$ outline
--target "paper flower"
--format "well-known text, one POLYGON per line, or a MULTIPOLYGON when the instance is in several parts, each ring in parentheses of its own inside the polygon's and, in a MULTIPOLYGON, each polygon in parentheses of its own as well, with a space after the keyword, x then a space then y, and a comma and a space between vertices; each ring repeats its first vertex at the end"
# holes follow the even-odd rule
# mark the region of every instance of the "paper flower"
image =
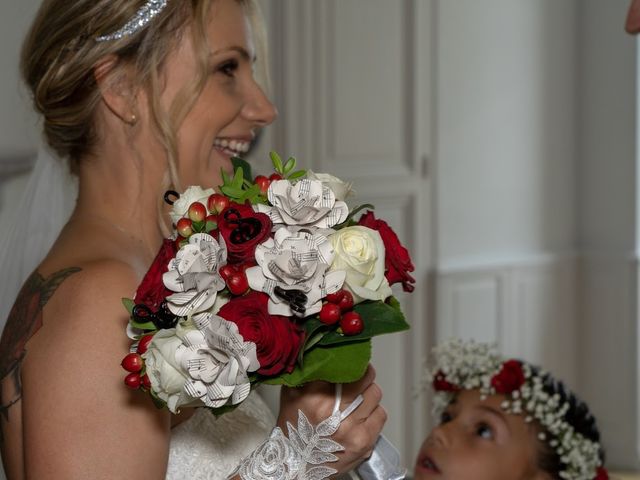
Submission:
POLYGON ((255 344, 244 341, 235 324, 210 313, 193 316, 193 322, 178 325, 175 329, 161 330, 156 333, 143 357, 153 390, 159 398, 166 402, 170 412, 177 413, 182 406, 205 406, 215 408, 229 404, 234 405, 243 401, 250 392, 248 373, 259 369, 255 344))
POLYGON ((337 201, 333 190, 318 180, 303 179, 293 183, 287 180, 272 181, 268 191, 268 199, 272 206, 258 205, 258 210, 268 214, 274 224, 281 224, 306 228, 328 229, 344 221, 348 215, 348 208, 345 202, 337 201))
POLYGON ((292 232, 283 227, 276 231, 274 237, 256 248, 256 259, 258 266, 247 269, 246 273, 251 289, 266 293, 270 296, 269 313, 273 315, 298 316, 304 317, 319 312, 321 308, 321 301, 327 294, 336 292, 341 288, 346 274, 341 271, 327 273, 334 256, 333 248, 325 236, 304 231, 292 232))
POLYGON ((219 267, 226 263, 226 248, 218 243, 210 234, 194 234, 189 239, 189 243, 181 248, 169 266, 169 271, 163 275, 163 281, 166 287, 174 293, 167 297, 168 308, 173 314, 181 317, 205 311, 211 308, 215 303, 217 292, 225 288, 225 283, 218 272, 219 267))

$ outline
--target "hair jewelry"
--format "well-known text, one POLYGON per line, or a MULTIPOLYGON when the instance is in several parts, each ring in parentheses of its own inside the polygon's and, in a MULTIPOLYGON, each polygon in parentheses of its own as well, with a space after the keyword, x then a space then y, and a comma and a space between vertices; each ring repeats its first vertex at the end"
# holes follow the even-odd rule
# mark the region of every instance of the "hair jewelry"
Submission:
POLYGON ((158 15, 166 6, 168 0, 148 0, 134 15, 125 25, 115 32, 105 35, 96 38, 96 42, 104 42, 114 40, 118 40, 124 37, 132 35, 144 29, 154 17, 158 15))

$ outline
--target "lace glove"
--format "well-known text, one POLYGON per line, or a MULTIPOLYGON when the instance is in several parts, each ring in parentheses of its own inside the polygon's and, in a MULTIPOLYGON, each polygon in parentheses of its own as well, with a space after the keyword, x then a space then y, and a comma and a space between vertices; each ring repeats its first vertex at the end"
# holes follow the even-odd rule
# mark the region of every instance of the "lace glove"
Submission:
POLYGON ((362 396, 358 396, 344 411, 340 412, 339 408, 341 395, 340 390, 337 394, 333 414, 315 427, 309 421, 305 414, 299 410, 297 428, 287 422, 288 439, 279 427, 275 428, 267 441, 257 448, 252 455, 242 461, 237 472, 243 480, 323 480, 337 473, 337 470, 324 464, 339 460, 334 452, 344 451, 344 447, 330 438, 338 429, 342 421, 348 417, 363 401, 362 396))

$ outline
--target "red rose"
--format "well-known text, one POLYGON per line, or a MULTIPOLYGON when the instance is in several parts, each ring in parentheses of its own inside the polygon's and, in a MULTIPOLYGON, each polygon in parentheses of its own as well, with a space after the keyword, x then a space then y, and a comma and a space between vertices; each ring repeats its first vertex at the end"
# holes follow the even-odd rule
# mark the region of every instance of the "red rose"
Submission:
POLYGON ((405 292, 413 292, 415 280, 408 272, 412 272, 415 268, 412 262, 408 250, 401 243, 396 234, 386 222, 375 218, 373 212, 369 211, 361 217, 358 223, 360 225, 378 231, 383 241, 385 248, 385 275, 390 285, 401 282, 405 292))
POLYGON ((609 480, 609 476, 607 470, 603 467, 598 467, 597 471, 596 472, 596 476, 593 480, 609 480))
POLYGON ((520 362, 516 360, 509 360, 503 364, 500 372, 491 379, 491 384, 498 394, 509 394, 519 389, 525 382, 525 376, 520 362))
POLYGON ((258 360, 260 364, 259 375, 272 376, 285 372, 290 373, 294 368, 299 351, 303 343, 304 333, 298 326, 287 317, 268 314, 268 295, 253 291, 246 295, 235 298, 223 306, 217 314, 221 317, 235 323, 245 341, 250 341, 256 344, 258 360))
POLYGON ((167 296, 173 293, 165 287, 162 278, 163 274, 167 272, 169 263, 176 255, 177 249, 174 241, 165 239, 158 253, 144 277, 135 294, 134 300, 136 304, 144 304, 153 312, 157 312, 161 304, 167 296))
POLYGON ((232 202, 229 206, 220 213, 218 217, 218 228, 219 234, 225 241, 228 253, 228 262, 233 264, 242 263, 253 260, 256 246, 262 243, 268 239, 271 233, 272 223, 270 219, 266 214, 255 212, 251 206, 232 202))
POLYGON ((444 372, 438 371, 433 380, 433 387, 435 391, 442 392, 440 391, 449 392, 455 392, 459 390, 459 387, 447 381, 444 372))

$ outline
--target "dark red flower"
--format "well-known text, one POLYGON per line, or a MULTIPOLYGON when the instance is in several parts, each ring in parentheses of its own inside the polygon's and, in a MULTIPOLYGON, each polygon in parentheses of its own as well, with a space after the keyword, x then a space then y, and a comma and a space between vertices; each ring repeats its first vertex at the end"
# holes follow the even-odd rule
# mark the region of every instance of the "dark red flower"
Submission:
POLYGON ((609 476, 607 470, 603 467, 598 467, 597 471, 596 472, 596 476, 593 480, 609 480, 609 476))
POLYGON ((491 380, 491 385, 496 391, 496 393, 503 394, 509 394, 519 389, 525 382, 525 376, 520 362, 516 360, 509 360, 503 364, 499 373, 493 376, 491 380))
POLYGON ((262 243, 268 239, 271 233, 272 223, 270 219, 266 214, 255 212, 250 205, 244 205, 233 202, 218 215, 218 227, 219 235, 224 239, 228 253, 228 262, 234 264, 247 262, 254 260, 255 250, 256 246, 262 243))
POLYGON ((169 263, 175 256, 177 252, 176 243, 172 240, 165 239, 158 253, 144 277, 135 294, 134 300, 136 304, 141 304, 145 305, 154 312, 157 312, 161 304, 167 296, 173 293, 165 287, 162 278, 163 274, 167 272, 169 263))
POLYGON ((459 387, 447 381, 444 373, 440 371, 434 376, 433 382, 433 387, 435 391, 446 392, 454 392, 459 391, 459 387))
POLYGON ((369 211, 361 217, 358 224, 379 232, 385 247, 385 275, 390 285, 401 282, 405 292, 413 292, 415 280, 408 272, 413 272, 415 268, 413 264, 408 251, 401 243, 395 232, 391 228, 384 220, 376 219, 373 212, 369 211))
POLYGON ((290 373, 294 369, 297 357, 304 340, 304 332, 293 322, 288 317, 268 314, 268 295, 253 291, 248 294, 233 299, 222 307, 218 313, 220 317, 235 323, 245 341, 250 341, 256 344, 258 360, 260 364, 259 375, 272 376, 285 372, 290 373))

